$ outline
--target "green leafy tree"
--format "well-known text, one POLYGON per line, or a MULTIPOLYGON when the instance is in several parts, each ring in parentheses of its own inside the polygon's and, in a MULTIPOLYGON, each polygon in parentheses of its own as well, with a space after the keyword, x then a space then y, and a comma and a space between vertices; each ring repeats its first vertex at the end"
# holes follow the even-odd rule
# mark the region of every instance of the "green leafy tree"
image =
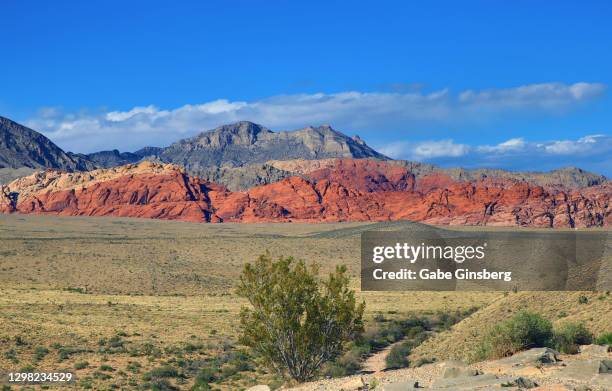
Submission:
POLYGON ((354 293, 350 288, 345 266, 340 266, 324 280, 318 279, 318 269, 316 265, 309 267, 301 260, 297 261, 290 257, 272 260, 268 253, 259 257, 255 263, 245 265, 237 292, 251 303, 251 308, 243 308, 241 312, 241 342, 253 349, 256 354, 262 358, 265 364, 281 375, 290 377, 301 382, 311 379, 316 375, 323 364, 333 359, 342 353, 345 343, 358 337, 363 331, 363 315, 365 303, 357 304, 354 293))

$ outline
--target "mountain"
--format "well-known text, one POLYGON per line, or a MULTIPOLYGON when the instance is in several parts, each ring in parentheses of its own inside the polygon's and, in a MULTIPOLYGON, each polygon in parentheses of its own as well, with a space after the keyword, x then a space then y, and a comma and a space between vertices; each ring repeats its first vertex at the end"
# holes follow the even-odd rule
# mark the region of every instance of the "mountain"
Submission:
POLYGON ((245 190, 254 186, 274 183, 290 176, 301 176, 308 178, 309 172, 319 168, 330 168, 343 159, 370 159, 390 167, 398 164, 417 176, 439 173, 458 181, 472 181, 490 178, 501 178, 526 181, 535 185, 546 186, 559 185, 566 188, 580 188, 599 185, 606 182, 606 178, 577 168, 566 168, 545 173, 531 172, 513 172, 491 169, 468 170, 460 168, 443 168, 431 164, 403 161, 394 161, 367 146, 358 136, 349 137, 326 125, 293 131, 274 132, 262 126, 246 121, 226 125, 201 133, 197 136, 179 141, 165 148, 146 147, 134 152, 104 151, 87 154, 66 153, 41 134, 0 116, 0 184, 28 174, 37 169, 54 168, 69 171, 75 171, 115 167, 147 160, 176 164, 185 167, 188 173, 208 181, 223 184, 233 191, 245 190))
POLYGON ((145 159, 150 160, 158 160, 157 156, 161 154, 164 148, 154 147, 146 147, 134 152, 121 152, 116 149, 107 151, 101 151, 88 154, 77 155, 87 160, 99 168, 107 168, 119 166, 138 162, 145 159))
POLYGON ((309 178, 291 176, 274 183, 253 187, 243 192, 232 192, 225 187, 187 174, 180 166, 150 162, 72 174, 49 170, 16 180, 0 188, 0 213, 46 214, 76 216, 104 216, 139 217, 201 222, 315 222, 411 220, 430 224, 547 227, 584 227, 609 226, 612 222, 612 183, 606 183, 581 189, 567 189, 556 186, 546 187, 533 185, 528 182, 504 178, 486 178, 473 181, 459 181, 439 173, 417 176, 409 169, 401 165, 369 160, 345 159, 332 166, 308 172, 309 178))
POLYGON ((0 168, 7 169, 17 169, 25 167, 33 169, 46 168, 53 168, 70 171, 91 169, 95 166, 88 161, 77 156, 68 154, 43 135, 31 129, 17 123, 11 120, 0 116, 0 168))
POLYGON ((103 168, 107 168, 124 165, 140 161, 142 157, 135 153, 127 152, 119 152, 117 149, 109 151, 102 151, 84 155, 80 155, 87 159, 97 166, 103 168))
POLYGON ((367 146, 358 136, 350 138, 326 125, 318 127, 308 127, 301 130, 274 132, 262 126, 246 121, 236 123, 226 125, 201 133, 197 136, 179 141, 161 150, 157 155, 164 162, 183 165, 190 172, 194 174, 214 166, 229 166, 238 167, 254 163, 263 163, 269 160, 341 158, 372 158, 385 160, 390 159, 367 146))

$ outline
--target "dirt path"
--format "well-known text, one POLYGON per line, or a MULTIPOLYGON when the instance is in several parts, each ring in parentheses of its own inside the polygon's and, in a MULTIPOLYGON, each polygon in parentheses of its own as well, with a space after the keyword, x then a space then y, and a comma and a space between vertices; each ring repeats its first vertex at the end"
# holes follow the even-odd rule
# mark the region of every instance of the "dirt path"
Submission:
POLYGON ((365 360, 362 366, 362 371, 366 373, 377 373, 383 371, 386 367, 386 363, 385 361, 387 356, 393 347, 405 341, 402 339, 390 345, 375 353, 369 357, 365 360))

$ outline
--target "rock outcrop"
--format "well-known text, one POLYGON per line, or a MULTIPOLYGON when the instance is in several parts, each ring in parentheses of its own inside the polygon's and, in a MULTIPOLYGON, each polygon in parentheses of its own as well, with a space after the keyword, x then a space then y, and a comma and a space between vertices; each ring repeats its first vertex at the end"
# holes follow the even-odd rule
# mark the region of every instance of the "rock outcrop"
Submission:
POLYGON ((206 222, 319 222, 407 220, 446 225, 478 225, 552 227, 589 227, 611 225, 610 201, 612 186, 608 183, 581 189, 567 190, 556 187, 546 188, 515 180, 486 178, 478 181, 457 181, 440 173, 417 177, 404 166, 377 161, 349 159, 309 172, 308 177, 292 176, 270 184, 254 187, 242 192, 230 192, 226 187, 189 175, 179 166, 149 162, 81 173, 71 173, 49 170, 15 180, 0 190, 0 212, 70 215, 141 217, 206 222))

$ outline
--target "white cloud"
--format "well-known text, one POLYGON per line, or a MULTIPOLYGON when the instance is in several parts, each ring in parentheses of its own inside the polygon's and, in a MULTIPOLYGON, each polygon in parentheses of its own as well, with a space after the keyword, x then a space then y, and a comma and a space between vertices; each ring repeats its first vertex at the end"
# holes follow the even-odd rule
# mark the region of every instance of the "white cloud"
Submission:
POLYGON ((560 107, 597 97, 603 94, 606 90, 606 85, 599 83, 590 83, 581 82, 570 85, 559 83, 548 83, 534 84, 505 89, 495 89, 479 91, 470 90, 462 92, 459 96, 459 101, 468 105, 486 105, 497 109, 530 107, 533 108, 549 108, 560 107))
POLYGON ((150 105, 146 107, 136 107, 126 112, 113 111, 106 114, 106 120, 113 122, 118 122, 125 121, 137 115, 142 114, 156 116, 163 115, 168 112, 161 112, 154 106, 150 105))
POLYGON ((443 140, 437 141, 424 142, 417 145, 414 151, 414 156, 418 159, 429 159, 439 157, 458 157, 463 156, 469 152, 469 146, 462 144, 456 144, 451 140, 443 140))
POLYGON ((380 148, 380 152, 391 157, 399 157, 411 160, 425 160, 443 157, 458 157, 466 155, 470 150, 470 146, 463 144, 457 144, 447 138, 446 140, 426 141, 418 143, 404 142, 398 142, 389 144, 380 148))
POLYGON ((513 138, 493 146, 486 145, 478 146, 477 150, 481 152, 496 152, 501 153, 513 151, 519 151, 525 148, 526 143, 523 138, 513 138))
POLYGON ((437 163, 446 163, 450 165, 469 167, 482 167, 542 170, 567 166, 593 167, 597 171, 609 174, 612 167, 610 159, 612 155, 612 137, 604 134, 586 135, 574 140, 553 140, 542 142, 527 141, 523 138, 513 138, 496 145, 469 145, 455 143, 451 140, 414 142, 399 141, 390 143, 379 149, 384 153, 391 157, 398 159, 416 160, 437 163))
MULTIPOLYGON (((65 149, 81 152, 89 152, 106 149, 134 150, 147 145, 164 146, 177 140, 220 125, 241 120, 250 120, 277 130, 329 123, 341 129, 380 129, 386 124, 392 124, 396 127, 408 128, 416 123, 433 123, 441 126, 461 120, 480 119, 488 114, 505 110, 565 110, 603 93, 606 87, 602 84, 581 82, 569 85, 558 83, 535 84, 506 89, 477 91, 469 90, 454 95, 446 88, 426 94, 418 91, 398 92, 363 92, 351 91, 328 94, 323 93, 309 94, 282 95, 250 102, 221 99, 199 104, 188 104, 171 110, 161 109, 152 105, 135 107, 125 111, 85 111, 78 113, 65 113, 53 108, 42 109, 37 116, 26 121, 27 125, 42 132, 65 149)), ((433 145, 422 145, 416 155, 425 157, 443 154, 466 154, 465 147, 446 140, 433 145)), ((519 147, 517 139, 506 145, 492 146, 501 150, 519 147)))
POLYGON ((608 137, 604 135, 589 135, 576 140, 562 140, 553 142, 543 146, 545 151, 552 154, 570 154, 585 153, 590 151, 597 146, 600 142, 610 141, 608 137))

